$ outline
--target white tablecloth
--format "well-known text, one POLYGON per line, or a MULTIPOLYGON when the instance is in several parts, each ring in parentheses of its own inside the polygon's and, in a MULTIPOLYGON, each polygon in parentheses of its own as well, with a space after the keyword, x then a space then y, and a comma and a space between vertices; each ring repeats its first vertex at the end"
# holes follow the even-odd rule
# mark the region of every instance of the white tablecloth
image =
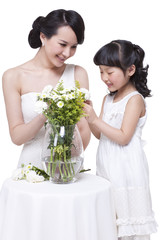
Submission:
POLYGON ((82 240, 117 240, 116 233, 115 215, 111 191, 111 186, 108 181, 100 177, 86 173, 81 173, 78 181, 70 184, 55 184, 50 182, 34 183, 29 183, 24 180, 18 181, 14 181, 11 179, 7 179, 3 184, 0 195, 0 240, 82 240))

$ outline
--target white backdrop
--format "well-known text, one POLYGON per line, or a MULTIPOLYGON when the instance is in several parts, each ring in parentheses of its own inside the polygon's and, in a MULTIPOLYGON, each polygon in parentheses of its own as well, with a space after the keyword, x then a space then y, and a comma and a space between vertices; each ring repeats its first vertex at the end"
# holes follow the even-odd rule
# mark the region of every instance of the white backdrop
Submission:
MULTIPOLYGON (((84 0, 63 0, 59 1, 45 0, 30 0, 26 1, 18 0, 2 0, 0 4, 0 76, 7 69, 18 65, 29 60, 36 54, 37 50, 31 49, 28 44, 28 34, 31 28, 32 22, 40 15, 45 16, 51 11, 56 9, 63 8, 67 10, 75 10, 80 13, 84 20, 86 28, 85 35, 85 42, 79 46, 75 56, 68 60, 69 63, 74 63, 83 66, 88 72, 90 84, 90 90, 95 109, 99 114, 102 99, 107 90, 101 81, 98 67, 93 64, 93 56, 100 47, 112 40, 117 39, 124 39, 129 40, 136 44, 138 44, 145 50, 146 54, 145 62, 150 64, 148 80, 148 85, 152 90, 153 97, 147 99, 148 109, 148 118, 147 123, 144 129, 143 136, 147 143, 145 149, 147 156, 150 169, 150 184, 152 196, 153 207, 157 221, 160 222, 160 206, 159 208, 160 198, 159 190, 160 176, 159 169, 160 163, 159 150, 160 118, 158 102, 160 104, 160 83, 159 74, 160 36, 159 32, 160 26, 160 20, 158 0, 136 0, 132 1, 126 0, 100 0, 95 2, 84 0)), ((21 146, 17 146, 12 143, 9 135, 2 90, 0 86, 0 189, 4 180, 10 176, 12 172, 16 167, 21 149, 21 146)), ((91 172, 95 174, 95 158, 98 142, 93 136, 89 145, 85 153, 85 168, 91 168, 91 172)), ((158 233, 152 236, 152 240, 158 239, 158 233)))

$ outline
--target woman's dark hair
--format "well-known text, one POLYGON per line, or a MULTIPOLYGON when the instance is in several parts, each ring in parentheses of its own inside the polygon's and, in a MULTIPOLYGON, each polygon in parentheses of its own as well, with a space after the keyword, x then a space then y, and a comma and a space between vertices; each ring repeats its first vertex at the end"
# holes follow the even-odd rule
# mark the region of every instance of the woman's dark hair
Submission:
POLYGON ((32 25, 32 29, 29 34, 28 39, 29 43, 32 48, 36 48, 41 47, 42 44, 40 38, 40 32, 41 32, 49 39, 54 35, 58 34, 57 33, 58 28, 64 26, 70 26, 76 35, 78 43, 78 44, 82 44, 84 40, 84 31, 85 29, 84 22, 81 16, 76 12, 72 10, 67 11, 63 9, 58 9, 60 10, 55 10, 51 12, 45 17, 40 16, 34 21, 32 25))
POLYGON ((115 40, 106 45, 99 49, 99 51, 95 54, 94 59, 94 63, 97 65, 103 65, 115 67, 119 67, 124 73, 124 75, 126 71, 131 65, 135 65, 136 69, 134 74, 130 77, 130 80, 134 85, 138 92, 142 94, 143 97, 147 97, 151 96, 150 94, 151 90, 148 89, 147 85, 148 65, 145 67, 143 67, 143 62, 145 54, 144 50, 139 46, 131 43, 130 41, 124 40, 115 40))

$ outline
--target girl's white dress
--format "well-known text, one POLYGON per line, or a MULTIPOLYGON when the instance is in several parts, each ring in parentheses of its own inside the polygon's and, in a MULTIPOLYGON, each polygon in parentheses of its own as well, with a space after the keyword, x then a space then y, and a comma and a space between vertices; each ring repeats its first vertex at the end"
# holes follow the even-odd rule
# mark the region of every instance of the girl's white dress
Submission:
MULTIPOLYGON (((45 133, 45 129, 43 126, 41 129, 35 137, 30 141, 24 144, 20 157, 18 165, 18 167, 21 167, 21 163, 26 165, 30 163, 31 163, 35 166, 41 169, 43 169, 43 167, 41 161, 41 153, 43 138, 45 133)), ((35 104, 37 100, 37 93, 35 92, 30 92, 21 96, 21 104, 24 121, 26 123, 30 122, 33 119, 38 115, 35 110, 35 104)), ((63 83, 65 88, 74 87, 75 85, 75 78, 74 73, 75 69, 75 65, 69 64, 67 64, 63 73, 60 79, 58 80, 63 80, 63 83)))
MULTIPOLYGON (((102 134, 101 136, 97 153, 97 175, 98 175, 107 179, 113 184, 113 190, 117 219, 117 230, 119 239, 126 240, 132 239, 137 240, 148 240, 151 233, 156 232, 156 224, 152 210, 149 186, 149 176, 147 160, 143 148, 143 142, 141 139, 142 129, 146 120, 146 113, 145 116, 139 119, 134 135, 128 145, 122 146, 112 141, 102 134), (125 237, 127 236, 135 236, 133 237, 125 237)), ((107 95, 104 105, 103 114, 103 120, 110 125, 120 129, 122 122, 127 102, 134 95, 139 94, 136 90, 126 96, 118 102, 113 103, 114 95, 107 95)))

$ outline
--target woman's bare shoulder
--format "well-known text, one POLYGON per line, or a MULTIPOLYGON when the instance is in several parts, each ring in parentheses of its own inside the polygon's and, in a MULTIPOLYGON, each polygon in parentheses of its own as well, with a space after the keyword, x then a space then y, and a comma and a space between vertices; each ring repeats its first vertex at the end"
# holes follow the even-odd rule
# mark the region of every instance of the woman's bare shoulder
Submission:
POLYGON ((78 72, 83 72, 87 73, 86 69, 83 67, 79 65, 75 65, 75 70, 78 72))
POLYGON ((16 89, 16 91, 20 92, 20 90, 21 80, 24 74, 25 65, 27 64, 23 64, 9 69, 8 69, 3 73, 2 80, 3 91, 5 92, 11 90, 16 89))
POLYGON ((79 81, 81 87, 87 88, 87 89, 89 88, 89 84, 88 75, 86 69, 85 69, 82 67, 78 65, 76 65, 75 68, 75 79, 79 81))
POLYGON ((13 84, 14 80, 17 79, 18 73, 17 67, 13 67, 15 68, 11 68, 7 70, 3 73, 2 80, 3 87, 4 85, 13 84))
POLYGON ((14 82, 19 80, 22 76, 23 75, 27 68, 28 63, 23 63, 25 64, 22 64, 18 66, 8 69, 3 73, 2 80, 3 84, 8 82, 10 83, 14 83, 14 82))

